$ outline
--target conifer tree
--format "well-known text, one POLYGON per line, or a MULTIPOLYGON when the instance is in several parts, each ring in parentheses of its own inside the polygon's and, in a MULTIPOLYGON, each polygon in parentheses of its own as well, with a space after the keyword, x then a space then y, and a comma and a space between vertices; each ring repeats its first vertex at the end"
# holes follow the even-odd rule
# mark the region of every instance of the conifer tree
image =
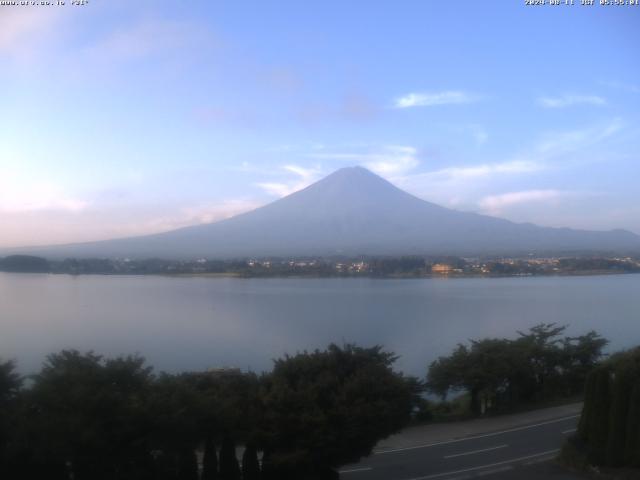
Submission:
POLYGON ((246 447, 242 459, 242 476, 243 480, 260 480, 260 468, 257 456, 257 452, 256 448, 253 444, 249 443, 246 447))
POLYGON ((591 431, 591 427, 593 423, 593 419, 596 410, 592 400, 595 396, 596 377, 595 372, 593 372, 587 376, 585 386, 584 400, 582 412, 579 422, 578 429, 578 435, 583 441, 588 442, 590 438, 591 431))
POLYGON ((232 438, 228 436, 225 436, 222 442, 220 454, 220 473, 219 478, 222 480, 240 480, 241 476, 239 464, 236 455, 235 444, 232 438))
POLYGON ((589 455, 590 461, 597 465, 601 465, 605 463, 606 459, 606 450, 608 437, 611 396, 611 375, 608 368, 598 368, 591 374, 595 376, 594 381, 593 394, 589 399, 585 399, 585 402, 591 402, 594 407, 594 411, 589 422, 587 437, 589 444, 589 455))
POLYGON ((609 416, 609 423, 607 443, 606 461, 607 465, 618 467, 624 465, 625 450, 627 430, 627 424, 629 405, 633 384, 628 371, 624 369, 615 373, 615 377, 612 383, 611 399, 611 406, 609 416))
POLYGON ((218 480, 218 462, 215 444, 211 438, 206 439, 203 459, 203 463, 202 480, 218 480))
POLYGON ((198 480, 198 473, 197 458, 194 450, 189 448, 185 448, 180 452, 179 465, 179 480, 198 480))
POLYGON ((634 467, 640 467, 640 379, 636 379, 636 382, 631 394, 627 419, 627 427, 625 451, 625 464, 634 467))

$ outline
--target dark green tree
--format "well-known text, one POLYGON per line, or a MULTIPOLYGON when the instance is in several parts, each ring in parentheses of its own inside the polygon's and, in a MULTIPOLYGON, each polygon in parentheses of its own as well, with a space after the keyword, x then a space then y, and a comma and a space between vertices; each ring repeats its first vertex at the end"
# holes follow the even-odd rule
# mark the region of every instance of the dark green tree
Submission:
POLYGON ((467 388, 465 377, 468 369, 470 353, 468 348, 465 345, 459 344, 449 357, 442 356, 432 362, 428 369, 427 382, 427 388, 433 393, 445 400, 451 391, 467 388))
POLYGON ((222 442, 220 454, 220 474, 219 476, 221 480, 239 480, 241 477, 240 467, 236 455, 235 443, 229 435, 225 435, 222 442))
POLYGON ((260 480, 260 467, 257 455, 257 449, 253 443, 248 443, 245 448, 242 458, 242 480, 260 480))
POLYGON ((606 362, 591 372, 587 378, 584 407, 578 430, 579 439, 584 443, 589 461, 594 465, 615 466, 640 466, 640 346, 636 349, 615 354, 606 362))
POLYGON ((15 437, 15 424, 18 407, 15 403, 22 384, 22 379, 19 374, 15 371, 16 366, 14 361, 7 361, 5 362, 0 362, 0 477, 8 477, 10 465, 9 450, 9 445, 12 440, 11 436, 15 437), (13 431, 14 435, 10 435, 13 431))
POLYGON ((179 473, 178 475, 180 480, 198 480, 198 471, 197 458, 194 450, 187 448, 180 451, 179 458, 179 473))
POLYGON ((636 468, 640 467, 640 382, 637 382, 633 388, 630 399, 629 405, 629 409, 626 428, 626 442, 624 454, 625 464, 636 468))
POLYGON ((550 396, 562 388, 561 367, 564 357, 560 335, 566 330, 567 326, 558 326, 554 323, 541 323, 529 329, 527 333, 518 331, 520 338, 516 341, 518 346, 522 351, 529 364, 530 375, 534 385, 535 395, 533 399, 543 399, 550 396))
POLYGON ((520 337, 514 340, 504 339, 493 339, 471 340, 469 345, 459 344, 449 356, 441 357, 430 365, 427 374, 427 388, 444 399, 449 392, 463 391, 469 394, 471 414, 481 414, 489 410, 512 408, 518 404, 581 393, 586 376, 600 361, 606 341, 593 331, 581 337, 559 337, 566 327, 557 327, 553 324, 539 324, 530 329, 527 333, 519 332, 520 337))
POLYGON ((391 367, 396 358, 394 354, 383 351, 381 347, 362 348, 351 345, 342 346, 332 345, 325 351, 306 352, 276 360, 273 372, 263 379, 263 394, 266 437, 264 443, 270 467, 278 472, 279 478, 312 478, 318 475, 331 478, 333 469, 369 454, 377 441, 401 429, 409 420, 417 396, 416 383, 393 371, 391 367))
POLYGON ((633 378, 630 371, 625 369, 616 373, 613 377, 611 383, 611 400, 608 423, 607 445, 606 456, 606 463, 611 466, 618 467, 623 466, 625 461, 625 448, 627 441, 627 423, 632 391, 634 387, 633 378))
POLYGON ((567 337, 562 340, 562 358, 561 367, 564 374, 562 380, 569 393, 577 392, 584 388, 587 376, 591 370, 600 363, 603 357, 603 350, 609 342, 593 330, 584 335, 576 337, 567 337))
POLYGON ((39 257, 27 255, 12 255, 0 260, 0 271, 27 273, 47 273, 50 271, 50 267, 49 263, 46 259, 39 257))
POLYGON ((149 464, 149 452, 146 435, 150 419, 147 414, 146 401, 151 380, 151 370, 140 357, 128 357, 106 360, 92 353, 82 354, 76 351, 63 351, 58 354, 50 355, 39 374, 35 376, 27 401, 31 404, 29 421, 33 431, 33 447, 36 460, 71 465, 75 478, 97 480, 103 478, 126 478, 122 472, 138 471, 138 467, 149 464))
POLYGON ((591 396, 585 399, 585 406, 588 410, 588 417, 581 432, 585 441, 589 446, 589 458, 594 464, 601 465, 605 463, 606 459, 606 450, 608 438, 611 395, 611 372, 609 368, 605 367, 599 367, 591 373, 593 385, 590 389, 591 396))
POLYGON ((215 444, 210 436, 205 442, 203 460, 202 480, 218 480, 218 462, 215 444))

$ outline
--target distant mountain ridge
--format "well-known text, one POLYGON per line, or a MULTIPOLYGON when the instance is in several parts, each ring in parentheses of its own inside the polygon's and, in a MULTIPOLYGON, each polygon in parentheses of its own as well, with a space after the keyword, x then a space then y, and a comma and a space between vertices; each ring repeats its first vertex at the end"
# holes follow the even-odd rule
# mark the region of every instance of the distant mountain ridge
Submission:
POLYGON ((183 228, 168 232, 137 237, 57 246, 19 249, 20 253, 28 253, 53 258, 73 257, 132 258, 225 258, 351 255, 452 255, 519 254, 533 252, 617 252, 640 251, 640 237, 626 230, 592 231, 542 227, 531 224, 520 224, 497 218, 449 209, 417 198, 362 167, 342 168, 304 189, 259 208, 222 221, 183 228))

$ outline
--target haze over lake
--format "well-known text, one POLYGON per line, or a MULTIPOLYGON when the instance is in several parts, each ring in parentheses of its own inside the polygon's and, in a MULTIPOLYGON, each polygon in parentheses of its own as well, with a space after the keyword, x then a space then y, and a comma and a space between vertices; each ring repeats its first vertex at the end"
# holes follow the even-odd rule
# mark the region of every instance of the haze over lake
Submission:
POLYGON ((640 274, 579 277, 557 277, 383 280, 362 278, 354 279, 256 279, 140 276, 79 276, 0 273, 0 358, 16 358, 23 373, 36 371, 46 354, 65 348, 90 349, 108 355, 141 353, 159 370, 174 371, 229 366, 258 371, 269 369, 273 358, 302 349, 324 348, 330 342, 355 342, 363 346, 381 344, 401 355, 396 367, 422 377, 429 362, 439 355, 448 353, 458 342, 487 336, 508 337, 541 321, 571 325, 567 333, 574 336, 595 329, 611 341, 610 351, 640 343, 640 274))

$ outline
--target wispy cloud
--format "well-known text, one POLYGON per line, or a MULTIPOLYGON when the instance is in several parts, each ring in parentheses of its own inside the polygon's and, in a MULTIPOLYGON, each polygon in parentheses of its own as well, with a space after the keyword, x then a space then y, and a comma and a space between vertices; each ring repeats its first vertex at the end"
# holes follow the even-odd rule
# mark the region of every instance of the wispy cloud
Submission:
POLYGON ((534 150, 536 154, 549 157, 583 149, 596 144, 612 136, 623 128, 623 122, 619 119, 614 119, 606 123, 581 129, 549 134, 543 137, 534 150))
POLYGON ((344 94, 337 102, 324 103, 306 103, 302 105, 296 110, 295 115, 296 120, 301 122, 313 124, 327 122, 344 121, 358 123, 371 121, 378 117, 380 109, 371 98, 361 91, 351 91, 344 94))
POLYGON ((417 153, 417 149, 409 146, 386 146, 383 152, 369 156, 368 160, 363 163, 368 168, 382 176, 393 176, 405 173, 417 167, 420 162, 416 157, 417 153))
POLYGON ((566 95, 558 97, 539 97, 537 101, 540 106, 547 108, 561 108, 579 105, 603 106, 607 104, 606 99, 600 96, 594 95, 566 95))
POLYGON ((419 92, 409 93, 395 99, 394 104, 395 108, 429 107, 433 106, 453 104, 464 104, 473 102, 478 100, 478 97, 467 92, 461 91, 444 91, 442 92, 419 92))
POLYGON ((485 129, 481 126, 477 125, 471 125, 471 131, 472 135, 478 145, 483 145, 489 140, 489 135, 485 129))
MULTIPOLYGON (((464 206, 468 208, 476 208, 479 201, 497 185, 503 184, 506 179, 522 182, 526 181, 526 175, 570 165, 578 165, 575 154, 587 150, 612 137, 625 126, 619 118, 610 121, 575 130, 549 133, 530 146, 528 150, 522 152, 508 160, 500 162, 490 162, 466 165, 455 165, 418 173, 410 173, 393 179, 398 185, 423 198, 452 206, 464 206)), ((507 201, 517 197, 506 197, 507 201)))
POLYGON ((0 177, 0 211, 5 212, 63 211, 78 212, 88 207, 88 202, 70 195, 58 184, 50 180, 43 180, 24 177, 8 171, 2 171, 0 177))
POLYGON ((264 119, 259 117, 254 111, 246 110, 236 110, 220 107, 199 107, 194 110, 194 117, 204 124, 212 124, 246 128, 254 128, 264 124, 264 119))
POLYGON ((497 174, 517 174, 528 173, 538 171, 544 168, 541 164, 532 161, 518 160, 504 162, 465 166, 459 166, 449 167, 425 173, 424 175, 435 179, 439 179, 447 181, 462 179, 466 179, 484 177, 488 177, 497 174))
POLYGON ((640 94, 640 85, 636 84, 622 82, 614 81, 610 81, 606 82, 599 82, 602 84, 611 88, 612 88, 629 92, 636 94, 640 94))
POLYGON ((60 9, 3 7, 0 17, 0 56, 4 54, 21 59, 29 58, 42 50, 42 41, 57 24, 62 17, 60 9))
POLYGON ((280 167, 284 173, 293 174, 295 178, 282 182, 260 182, 256 184, 268 194, 279 197, 283 197, 302 189, 306 187, 318 179, 323 173, 321 169, 317 167, 309 168, 302 167, 298 165, 291 164, 280 167))
POLYGON ((225 199, 215 202, 187 205, 129 204, 125 210, 119 206, 91 204, 80 210, 50 210, 6 211, 0 208, 0 247, 24 246, 100 240, 158 233, 184 227, 222 220, 259 207, 261 203, 245 198, 225 199))
POLYGON ((364 166, 382 176, 389 177, 405 174, 416 168, 420 163, 417 157, 418 151, 415 147, 402 145, 392 145, 374 146, 367 145, 353 148, 348 151, 326 152, 309 154, 308 157, 317 159, 340 160, 345 160, 355 164, 364 166))
POLYGON ((141 21, 115 31, 87 49, 87 54, 92 58, 98 58, 102 61, 107 63, 115 61, 132 61, 155 55, 163 55, 173 51, 183 51, 190 46, 203 45, 209 45, 213 42, 203 42, 209 34, 197 24, 190 22, 155 19, 141 21))
POLYGON ((505 209, 515 205, 528 204, 534 202, 546 202, 555 201, 560 198, 565 196, 572 195, 572 192, 561 191, 557 190, 526 190, 486 196, 479 201, 479 206, 485 212, 494 215, 502 214, 505 209))
MULTIPOLYGON (((177 208, 168 207, 161 211, 138 206, 137 219, 134 223, 128 218, 121 218, 115 214, 111 223, 105 226, 106 237, 116 237, 149 234, 173 230, 180 228, 224 220, 260 207, 261 203, 254 200, 242 198, 238 199, 223 199, 218 201, 184 206, 177 208)), ((110 212, 107 212, 106 217, 108 218, 110 212)))
MULTIPOLYGON (((228 199, 218 202, 190 207, 183 209, 183 215, 181 215, 179 221, 189 225, 196 224, 209 223, 233 217, 237 215, 260 207, 262 204, 253 200, 243 199, 228 199)), ((170 227, 175 229, 175 226, 170 227)))

